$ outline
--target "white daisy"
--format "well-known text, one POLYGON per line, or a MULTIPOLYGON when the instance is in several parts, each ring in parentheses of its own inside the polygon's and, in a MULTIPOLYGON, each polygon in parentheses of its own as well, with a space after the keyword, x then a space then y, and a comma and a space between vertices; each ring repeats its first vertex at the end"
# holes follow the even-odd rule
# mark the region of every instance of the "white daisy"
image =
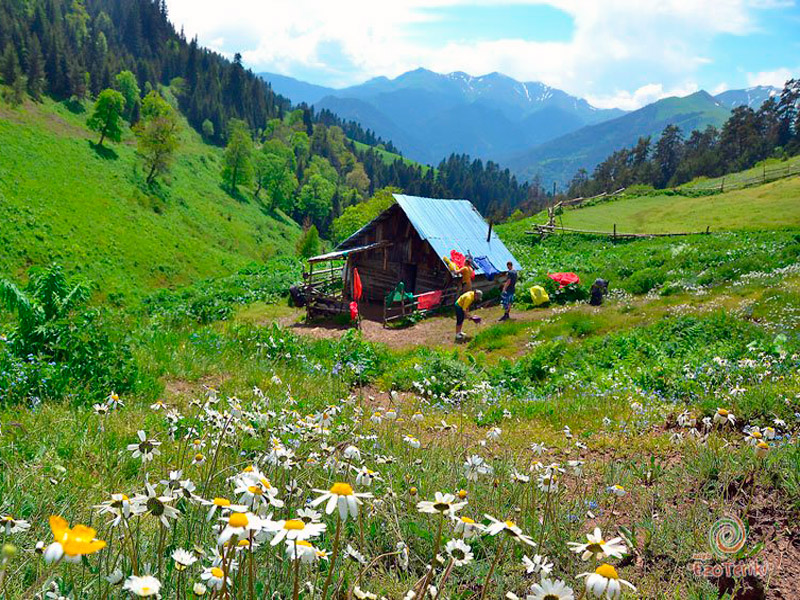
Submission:
POLYGON ((356 493, 348 483, 341 482, 337 482, 328 490, 315 489, 313 490, 321 495, 309 504, 314 507, 326 502, 325 512, 331 515, 338 505, 340 518, 345 522, 350 515, 354 518, 358 515, 358 505, 362 503, 362 498, 371 498, 373 494, 362 492, 356 493))
POLYGON ((161 442, 152 439, 148 439, 145 432, 143 430, 139 430, 137 434, 139 442, 127 445, 127 449, 132 452, 132 457, 137 458, 141 457, 142 462, 152 461, 155 456, 160 454, 158 448, 161 444, 161 442))
POLYGON ((465 506, 468 502, 456 502, 456 497, 452 494, 443 494, 437 490, 434 501, 421 501, 417 503, 417 508, 419 512, 431 514, 435 514, 439 513, 445 515, 452 515, 465 506))
POLYGON ((536 574, 541 573, 548 576, 552 571, 553 567, 553 563, 549 562, 546 556, 535 554, 532 560, 526 555, 523 556, 522 562, 526 569, 527 574, 536 574))
POLYGON ((213 589, 218 590, 222 589, 223 581, 227 579, 229 585, 230 583, 230 579, 226 577, 225 572, 220 568, 215 566, 213 567, 207 567, 201 575, 201 579, 206 582, 207 585, 213 589))
POLYGON ((713 422, 723 425, 728 424, 735 425, 736 421, 735 416, 726 409, 722 408, 718 408, 716 412, 713 417, 713 422))
POLYGON ((602 564, 592 573, 580 573, 577 577, 586 577, 586 592, 597 598, 605 596, 607 600, 613 600, 621 595, 622 584, 635 591, 635 586, 629 582, 620 578, 616 570, 613 566, 606 564, 602 564))
POLYGON ((6 535, 23 532, 30 528, 30 524, 28 521, 21 519, 16 519, 10 515, 5 515, 0 518, 0 529, 4 529, 6 535))
POLYGON ((149 575, 143 576, 138 576, 132 575, 124 582, 123 589, 136 596, 143 597, 158 596, 160 591, 161 585, 160 581, 154 577, 149 575))
POLYGON ((181 548, 177 548, 172 552, 171 556, 175 563, 175 568, 178 572, 184 570, 192 565, 197 561, 197 557, 193 553, 181 548))
POLYGON ((526 600, 574 600, 574 591, 561 580, 551 580, 543 577, 539 584, 534 584, 531 588, 531 594, 526 597, 526 600))
POLYGON ((536 546, 536 543, 528 536, 522 533, 521 529, 513 522, 509 520, 504 521, 500 521, 485 513, 485 518, 489 520, 490 524, 486 528, 486 532, 488 535, 495 536, 502 532, 516 540, 531 546, 536 546))
POLYGON ((593 533, 586 533, 587 543, 573 542, 567 542, 573 552, 580 555, 582 560, 586 561, 593 557, 597 560, 601 560, 607 557, 621 558, 627 552, 627 548, 622 542, 622 538, 618 537, 613 538, 608 541, 604 540, 600 527, 596 527, 593 533))
POLYGON ((323 523, 306 522, 300 519, 292 519, 269 522, 268 528, 275 534, 270 543, 273 547, 283 540, 291 541, 312 539, 320 535, 325 531, 326 525, 323 523))
POLYGON ((461 566, 467 564, 473 560, 474 556, 470 546, 461 539, 450 539, 445 546, 445 551, 453 562, 454 566, 461 566))
POLYGON ((485 530, 484 526, 470 518, 465 516, 452 516, 455 523, 455 532, 462 535, 463 539, 469 539, 477 535, 485 530))

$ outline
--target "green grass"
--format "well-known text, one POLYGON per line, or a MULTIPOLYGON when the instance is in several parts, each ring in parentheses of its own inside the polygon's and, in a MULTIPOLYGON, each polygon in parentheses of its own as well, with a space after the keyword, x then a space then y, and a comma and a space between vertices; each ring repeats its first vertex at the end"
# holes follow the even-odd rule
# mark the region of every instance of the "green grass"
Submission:
MULTIPOLYGON (((31 529, 2 537, 9 547, 0 564, 0 596, 29 597, 56 584, 60 594, 77 599, 119 596, 104 578, 118 566, 126 577, 137 567, 160 578, 163 598, 186 597, 210 557, 179 574, 169 556, 175 548, 216 548, 219 529, 205 517, 209 508, 181 497, 169 501, 181 514, 167 533, 149 513, 131 517, 130 527, 112 528, 95 507, 112 493, 141 494, 147 481, 166 494, 162 480, 175 470, 196 484, 196 495, 241 501, 232 477, 257 464, 286 505, 261 510, 277 519, 289 518, 336 479, 356 485, 354 466, 378 471, 360 517, 342 527, 342 548, 351 545, 371 560, 358 586, 381 597, 402 598, 431 564, 439 522, 447 539, 457 537, 449 520, 418 512, 416 503, 437 493, 467 489, 466 517, 512 519, 539 544, 535 549, 508 542, 492 578, 487 578, 503 538, 483 536, 468 541, 476 558, 447 577, 434 561, 441 597, 474 598, 488 580, 487 600, 525 594, 537 577, 525 575, 521 555, 544 554, 554 563, 554 573, 581 595, 579 574, 593 569, 566 546, 599 525, 608 536, 626 536, 627 558, 609 560, 643 597, 712 598, 736 591, 721 578, 707 581, 688 574, 693 554, 709 551, 708 531, 720 514, 733 513, 751 524, 745 551, 779 569, 800 509, 800 454, 797 443, 800 384, 800 235, 797 230, 732 232, 708 236, 613 243, 605 238, 553 235, 537 245, 526 233, 530 220, 500 225, 498 232, 523 265, 513 322, 487 323, 469 344, 448 350, 419 344, 397 352, 352 330, 338 339, 318 338, 288 326, 294 314, 281 299, 300 267, 294 258, 273 258, 256 267, 238 268, 288 248, 296 228, 261 213, 256 204, 234 201, 218 188, 219 153, 185 131, 184 152, 157 198, 142 193, 130 139, 113 148, 116 158, 100 158, 90 145, 83 120, 60 105, 50 103, 18 112, 1 109, 0 136, 12 140, 0 149, 0 213, 10 226, 1 228, 0 269, 18 275, 27 265, 56 259, 99 283, 110 299, 133 299, 158 286, 193 283, 118 307, 99 301, 103 330, 78 326, 63 335, 80 348, 100 332, 124 340, 141 380, 123 393, 125 406, 101 416, 90 405, 113 391, 102 381, 86 394, 74 388, 52 398, 40 392, 46 380, 72 381, 49 356, 25 357, 15 350, 12 323, 0 322, 0 514, 29 520, 31 529), (523 315, 525 289, 556 270, 575 270, 586 284, 599 275, 611 280, 612 295, 600 309, 572 302, 523 315), (51 514, 93 526, 109 546, 80 565, 46 565, 34 551, 37 540, 53 541, 46 521, 51 514), (676 421, 685 410, 700 424, 720 407, 731 409, 738 421, 694 433, 676 421), (155 460, 144 465, 127 450, 140 429, 161 444, 155 460), (764 459, 745 441, 746 425, 779 429, 764 459), (565 470, 550 497, 537 485, 543 466, 555 462, 565 470), (488 461, 494 473, 467 481, 463 462, 476 453, 488 461), (391 405, 403 419, 373 423, 370 415, 391 405), (292 465, 270 459, 276 443, 293 451, 292 465), (411 550, 407 570, 392 556, 401 541, 411 550), (609 485, 622 485, 628 492, 620 499, 606 491, 609 485), (342 451, 353 443, 362 458, 345 458, 342 451), (193 465, 195 439, 207 460, 193 465), (403 435, 418 437, 423 447, 411 448, 403 435), (324 413, 334 420, 323 429, 315 425, 324 413), (532 477, 526 484, 511 479, 515 472, 532 477), (499 440, 488 436, 490 425, 502 429, 499 440), (585 461, 582 475, 569 463, 585 461), (302 493, 285 491, 294 480, 302 493), (163 398, 170 412, 152 403, 163 398)), ((292 596, 293 578, 283 551, 262 540, 250 562, 247 550, 236 550, 240 568, 231 585, 234 597, 292 596)), ((363 566, 341 556, 334 571, 335 598, 350 597, 363 566)), ((321 591, 327 567, 302 566, 298 583, 306 600, 306 580, 321 591)), ((312 543, 332 553, 337 519, 323 514, 327 530, 312 543)), ((790 598, 796 580, 777 572, 769 585, 790 598)), ((584 210, 613 210, 614 201, 584 210)), ((787 554, 788 574, 798 564, 787 554)), ((776 186, 760 190, 774 199, 776 186)), ((682 226, 694 224, 679 211, 682 226)))
POLYGON ((546 273, 572 271, 578 274, 586 290, 597 277, 611 281, 611 289, 638 295, 654 291, 667 294, 710 286, 735 280, 749 273, 768 273, 795 263, 800 259, 800 235, 797 231, 775 232, 741 232, 614 242, 608 238, 567 234, 555 234, 538 243, 538 237, 524 234, 530 226, 530 220, 497 226, 498 233, 522 265, 520 300, 525 301, 527 289, 532 285, 546 285, 550 283, 546 273))
MULTIPOLYGON (((707 226, 713 231, 758 230, 769 230, 800 227, 800 177, 776 180, 761 186, 706 196, 695 197, 669 193, 639 196, 635 195, 624 195, 618 199, 601 202, 584 208, 567 209, 555 222, 559 225, 571 228, 612 233, 615 223, 619 233, 660 233, 705 231, 707 226)), ((538 213, 529 223, 547 223, 547 213, 538 213)))
POLYGON ((106 142, 107 150, 98 153, 93 146, 97 136, 84 127, 88 112, 71 112, 66 105, 46 100, 41 104, 28 103, 16 110, 0 104, 0 258, 0 273, 20 279, 30 266, 58 262, 74 274, 81 274, 99 285, 100 297, 112 296, 117 300, 138 296, 155 288, 186 284, 200 278, 224 276, 252 262, 291 252, 300 228, 282 214, 269 214, 251 199, 234 199, 220 188, 221 150, 203 143, 197 134, 184 123, 175 165, 156 190, 145 187, 137 162, 133 136, 128 132, 120 145, 106 142))

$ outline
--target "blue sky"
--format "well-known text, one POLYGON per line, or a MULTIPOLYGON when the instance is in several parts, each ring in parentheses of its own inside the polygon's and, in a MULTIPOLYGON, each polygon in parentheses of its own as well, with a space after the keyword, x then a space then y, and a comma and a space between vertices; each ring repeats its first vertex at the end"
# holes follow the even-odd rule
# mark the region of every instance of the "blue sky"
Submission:
POLYGON ((759 84, 781 85, 787 77, 800 75, 800 9, 794 0, 514 0, 499 2, 488 0, 226 0, 168 0, 171 19, 189 35, 197 35, 201 43, 230 56, 238 51, 252 70, 277 72, 317 84, 338 87, 356 84, 378 75, 393 77, 420 66, 439 72, 463 71, 475 75, 498 71, 524 81, 540 81, 582 97, 599 106, 632 109, 668 95, 684 95, 700 89, 716 92, 759 84))

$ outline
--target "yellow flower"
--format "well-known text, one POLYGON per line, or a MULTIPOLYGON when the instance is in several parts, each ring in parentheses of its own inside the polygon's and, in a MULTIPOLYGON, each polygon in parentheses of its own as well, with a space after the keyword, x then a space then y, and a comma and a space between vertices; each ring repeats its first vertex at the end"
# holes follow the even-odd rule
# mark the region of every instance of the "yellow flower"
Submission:
POLYGON ((96 540, 96 530, 84 525, 75 525, 72 529, 66 520, 59 516, 50 516, 49 522, 55 541, 45 550, 45 561, 50 562, 55 562, 66 556, 68 561, 77 562, 81 556, 91 554, 100 550, 106 546, 106 541, 96 540))

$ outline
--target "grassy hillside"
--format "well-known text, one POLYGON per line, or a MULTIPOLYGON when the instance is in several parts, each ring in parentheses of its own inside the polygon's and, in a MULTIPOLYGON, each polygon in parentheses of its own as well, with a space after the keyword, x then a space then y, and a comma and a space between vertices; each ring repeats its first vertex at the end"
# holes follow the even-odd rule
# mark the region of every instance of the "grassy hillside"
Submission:
POLYGON ((794 174, 800 173, 800 154, 784 160, 773 158, 761 162, 749 169, 714 178, 699 177, 681 186, 681 189, 692 190, 718 190, 724 185, 725 189, 761 184, 764 179, 769 181, 794 174))
POLYGON ((55 261, 99 284, 103 295, 130 296, 156 287, 181 285, 199 278, 226 275, 249 263, 290 251, 299 230, 296 224, 282 215, 268 214, 253 200, 235 200, 220 188, 221 150, 203 143, 199 136, 184 123, 177 159, 171 171, 155 192, 144 185, 135 154, 135 141, 129 132, 121 144, 106 143, 109 149, 97 151, 93 144, 97 137, 84 126, 88 113, 82 108, 48 100, 41 104, 27 103, 17 110, 0 103, 0 260, 0 273, 18 278, 31 266, 55 261))
POLYGON ((399 159, 403 161, 406 165, 421 166, 424 175, 430 168, 430 165, 425 165, 412 160, 401 155, 390 152, 377 147, 373 147, 361 142, 351 140, 357 149, 362 152, 372 149, 380 156, 384 164, 389 165, 399 159))
MULTIPOLYGON (((709 225, 712 231, 729 230, 762 230, 800 227, 800 205, 797 200, 800 190, 800 178, 788 178, 760 186, 707 196, 695 197, 669 194, 638 196, 632 195, 582 208, 566 210, 557 222, 566 227, 611 232, 615 223, 619 232, 634 232, 655 233, 689 231, 702 231, 709 225)), ((541 213, 529 219, 528 224, 546 222, 546 213, 541 213)))
POLYGON ((707 125, 721 126, 730 114, 728 110, 718 105, 712 96, 703 91, 681 98, 673 97, 664 99, 617 118, 594 125, 588 126, 535 147, 509 160, 509 168, 525 179, 529 179, 538 173, 544 182, 558 181, 563 186, 581 167, 591 172, 594 167, 614 151, 621 148, 634 145, 640 136, 652 136, 654 141, 668 124, 678 125, 686 136, 694 129, 702 129, 707 125))

